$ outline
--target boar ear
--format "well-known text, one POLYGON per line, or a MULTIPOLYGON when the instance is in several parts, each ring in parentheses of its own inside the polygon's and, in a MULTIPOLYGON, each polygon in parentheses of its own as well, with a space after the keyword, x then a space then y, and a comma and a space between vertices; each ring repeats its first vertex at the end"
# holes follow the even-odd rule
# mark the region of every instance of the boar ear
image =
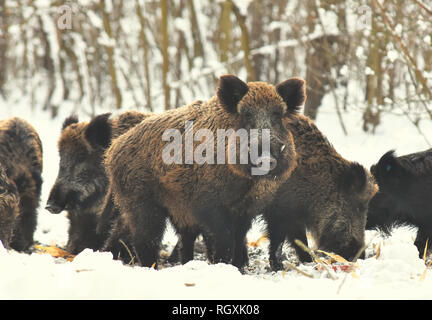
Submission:
POLYGON ((367 174, 365 168, 361 165, 355 162, 353 162, 347 169, 346 167, 342 173, 339 176, 338 184, 341 189, 349 193, 360 193, 365 190, 367 182, 367 174))
POLYGON ((78 117, 77 115, 71 115, 65 119, 62 126, 62 130, 63 130, 67 127, 72 124, 77 123, 79 122, 78 117))
POLYGON ((106 148, 110 145, 111 139, 111 124, 109 120, 111 113, 104 113, 106 114, 99 115, 93 118, 88 125, 85 131, 85 137, 93 147, 101 147, 106 148))
POLYGON ((390 150, 381 157, 377 164, 373 166, 373 173, 375 176, 380 175, 387 175, 398 171, 399 166, 395 154, 395 150, 390 150))
POLYGON ((235 113, 237 112, 237 105, 239 102, 248 91, 249 89, 246 83, 241 80, 237 77, 233 75, 224 75, 219 78, 219 81, 217 91, 217 95, 219 100, 221 104, 228 112, 235 113))
POLYGON ((306 81, 300 78, 294 77, 280 83, 276 86, 276 90, 283 99, 286 104, 288 109, 287 113, 290 114, 296 113, 299 109, 299 107, 305 103, 306 99, 306 81))

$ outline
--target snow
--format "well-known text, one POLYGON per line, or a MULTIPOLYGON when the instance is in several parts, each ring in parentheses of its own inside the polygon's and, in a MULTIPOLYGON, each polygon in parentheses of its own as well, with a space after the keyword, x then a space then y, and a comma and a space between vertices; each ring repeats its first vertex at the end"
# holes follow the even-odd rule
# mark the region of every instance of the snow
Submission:
POLYGON ((233 0, 234 4, 236 5, 239 10, 241 15, 246 16, 247 14, 247 10, 249 6, 252 1, 253 0, 233 0))
POLYGON ((399 58, 399 54, 396 50, 392 50, 387 53, 388 58, 392 63, 397 59, 399 58))
POLYGON ((107 47, 111 47, 114 48, 115 46, 115 41, 114 39, 109 37, 106 33, 107 32, 101 32, 101 33, 98 39, 98 43, 102 45, 107 47))
MULTIPOLYGON (((290 268, 283 272, 270 272, 268 262, 268 241, 260 241, 258 247, 249 247, 250 261, 248 270, 243 274, 232 265, 207 263, 201 254, 197 253, 194 260, 184 265, 164 266, 159 270, 135 266, 126 266, 112 258, 111 253, 84 250, 71 261, 38 253, 27 254, 8 251, 0 244, 0 299, 226 299, 426 299, 432 299, 432 270, 425 265, 413 243, 416 233, 416 228, 401 227, 394 230, 390 237, 385 238, 377 231, 366 231, 366 260, 358 259, 350 273, 340 269, 325 271, 315 263, 301 264, 297 267, 314 278, 310 278, 290 268)), ((400 154, 423 150, 429 147, 417 130, 405 117, 387 113, 375 135, 365 134, 361 129, 361 112, 353 110, 342 114, 349 135, 344 135, 338 122, 331 95, 326 95, 316 123, 338 150, 347 159, 358 161, 367 167, 376 162, 383 153, 393 148, 400 154)), ((72 106, 62 105, 58 119, 51 120, 48 113, 30 110, 28 101, 24 98, 17 102, 10 103, 0 100, 0 119, 18 115, 34 125, 42 138, 44 150, 44 181, 38 219, 38 226, 35 236, 36 240, 45 245, 64 246, 67 240, 68 221, 65 214, 53 215, 43 209, 50 189, 57 175, 58 161, 56 143, 64 117, 74 110, 72 106)), ((163 240, 165 250, 170 251, 176 243, 176 236, 169 228, 163 240)), ((255 241, 262 236, 262 226, 256 223, 248 235, 248 241, 255 241)), ((430 121, 420 123, 424 132, 432 132, 430 121)), ((287 247, 286 252, 290 263, 296 263, 291 249, 287 247)), ((88 120, 83 114, 80 120, 88 120)))

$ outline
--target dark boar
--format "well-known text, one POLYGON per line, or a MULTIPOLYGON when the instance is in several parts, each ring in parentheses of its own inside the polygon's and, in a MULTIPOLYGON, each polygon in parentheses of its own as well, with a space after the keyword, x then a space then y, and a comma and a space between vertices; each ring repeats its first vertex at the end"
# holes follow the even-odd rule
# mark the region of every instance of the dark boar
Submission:
MULTIPOLYGON (((158 254, 166 219, 170 218, 180 235, 190 235, 199 230, 212 241, 213 262, 230 262, 239 267, 247 264, 247 249, 245 243, 245 236, 251 224, 251 220, 271 197, 280 184, 288 178, 296 164, 296 155, 291 135, 286 125, 295 118, 297 109, 305 101, 305 85, 303 80, 295 78, 287 80, 275 87, 262 82, 245 83, 231 74, 220 77, 216 96, 198 106, 190 105, 149 117, 113 142, 106 154, 105 162, 113 194, 114 204, 119 210, 123 222, 131 232, 132 241, 140 263, 144 266, 150 266, 157 262, 158 254), (251 175, 258 162, 250 156, 246 164, 229 164, 164 163, 163 151, 168 145, 162 138, 168 129, 178 130, 181 134, 181 141, 185 141, 186 134, 196 133, 198 129, 206 129, 224 143, 226 138, 218 136, 217 129, 227 130, 232 129, 232 134, 241 128, 262 130, 270 129, 270 154, 262 153, 261 164, 268 163, 270 171, 262 175, 251 175), (193 132, 185 127, 188 120, 193 121, 193 132)), ((217 154, 216 142, 212 146, 206 136, 206 154, 212 150, 217 154)), ((181 145, 180 160, 187 158, 186 146, 181 145)), ((228 154, 225 142, 223 151, 228 154)), ((195 140, 193 151, 198 146, 195 140)), ((260 150, 264 144, 258 144, 260 150)))
POLYGON ((296 238, 307 245, 306 229, 310 231, 318 248, 327 251, 334 252, 348 259, 352 259, 364 245, 364 235, 368 202, 377 191, 377 187, 370 172, 357 163, 349 161, 340 156, 312 121, 306 117, 300 115, 286 126, 293 135, 298 156, 297 165, 291 176, 278 190, 273 203, 264 211, 264 217, 268 225, 270 263, 273 270, 279 270, 283 267, 281 259, 282 247, 285 239, 294 244, 294 248, 301 262, 311 261, 310 255, 293 243, 296 238))
POLYGON ((15 225, 19 215, 19 195, 15 185, 7 176, 4 168, 0 163, 0 240, 5 248, 9 249, 15 227, 15 225))
POLYGON ((376 164, 371 167, 371 171, 378 183, 379 187, 379 191, 371 201, 369 207, 368 219, 366 229, 380 229, 389 235, 393 227, 404 224, 412 225, 418 228, 417 236, 414 243, 419 251, 419 257, 423 256, 427 240, 429 239, 429 245, 432 238, 432 202, 429 198, 432 193, 432 149, 397 157, 394 150, 385 153, 376 164))
POLYGON ((17 217, 14 205, 10 208, 16 217, 14 224, 14 230, 9 245, 12 249, 20 251, 28 250, 34 241, 33 238, 37 223, 37 209, 39 205, 42 183, 42 144, 38 134, 34 128, 26 121, 20 118, 16 117, 0 121, 0 164, 4 169, 3 179, 8 179, 3 182, 3 187, 6 193, 1 195, 0 199, 6 200, 7 197, 13 203, 17 193, 19 201, 19 213, 17 217))
MULTIPOLYGON (((46 208, 50 212, 56 214, 64 210, 68 211, 68 218, 70 222, 68 242, 66 248, 70 253, 76 254, 88 247, 95 250, 100 249, 108 234, 108 230, 103 229, 100 233, 95 232, 99 221, 99 212, 104 202, 108 187, 108 181, 103 163, 104 152, 109 146, 112 139, 118 136, 141 121, 147 114, 134 111, 129 111, 109 120, 110 113, 97 116, 89 122, 79 122, 77 116, 70 116, 64 121, 58 144, 60 159, 59 172, 54 185, 51 190, 46 208)), ((114 219, 110 215, 105 220, 114 219)), ((110 223, 105 221, 106 226, 110 223)))

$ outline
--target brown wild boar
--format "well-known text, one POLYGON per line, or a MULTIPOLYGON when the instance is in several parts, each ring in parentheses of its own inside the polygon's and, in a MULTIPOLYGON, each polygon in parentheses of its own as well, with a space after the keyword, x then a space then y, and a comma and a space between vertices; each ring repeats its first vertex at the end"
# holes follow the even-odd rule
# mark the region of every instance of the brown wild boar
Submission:
POLYGON ((69 116, 64 122, 58 144, 60 159, 59 172, 48 199, 46 209, 52 213, 57 214, 64 210, 68 211, 68 218, 70 222, 68 242, 66 248, 71 254, 76 254, 86 248, 97 250, 101 248, 108 234, 111 221, 114 217, 106 215, 103 229, 99 234, 96 229, 100 219, 99 213, 104 202, 108 187, 108 181, 103 163, 104 152, 109 146, 112 140, 144 119, 148 114, 135 111, 127 111, 109 120, 110 113, 100 115, 95 117, 89 122, 80 122, 76 116, 69 116))
MULTIPOLYGON (((167 217, 172 221, 179 234, 187 236, 190 230, 200 230, 213 244, 213 262, 230 262, 240 268, 247 263, 246 233, 250 227, 252 219, 266 202, 271 200, 273 192, 288 178, 296 165, 296 154, 291 133, 285 128, 296 116, 297 108, 305 101, 305 82, 295 77, 275 86, 262 82, 245 83, 231 74, 220 77, 216 96, 198 105, 189 105, 149 117, 114 141, 106 153, 105 162, 115 205, 120 212, 123 224, 130 230, 132 243, 142 266, 150 266, 157 262, 159 248, 167 217), (173 149, 173 162, 167 163, 163 151, 174 142, 163 138, 168 131, 180 132, 181 141, 186 141, 188 135, 196 134, 202 129, 207 129, 205 143, 198 145, 202 138, 196 139, 190 150, 209 160, 212 155, 220 154, 216 143, 211 144, 210 135, 223 142, 241 129, 248 131, 252 129, 258 130, 263 138, 249 141, 245 148, 257 145, 258 150, 264 150, 266 146, 262 143, 265 129, 269 131, 269 152, 258 159, 249 154, 248 161, 241 163, 216 164, 191 162, 187 163, 187 145, 180 144, 180 153, 173 149), (253 175, 253 169, 266 164, 268 169, 265 174, 253 175), (218 135, 218 130, 223 130, 226 135, 218 135), (193 126, 187 127, 188 120, 193 122, 193 126), (185 161, 178 164, 177 160, 185 161)), ((223 143, 224 159, 232 150, 223 143)), ((235 154, 239 154, 244 146, 240 145, 235 154)))
POLYGON ((0 201, 3 202, 0 215, 2 216, 0 223, 2 225, 8 225, 7 230, 13 225, 13 231, 6 231, 6 234, 12 234, 11 238, 8 236, 4 236, 10 240, 2 239, 5 245, 19 251, 27 251, 34 242, 33 238, 37 223, 37 209, 39 205, 42 183, 42 171, 43 167, 42 150, 42 144, 38 134, 34 128, 26 120, 16 117, 0 121, 0 164, 3 168, 1 177, 2 183, 0 188, 4 190, 0 195, 0 201), (16 209, 16 197, 18 197, 18 216, 16 209), (11 219, 15 221, 12 224, 11 219))
MULTIPOLYGON (((300 115, 286 126, 293 136, 298 156, 296 168, 290 177, 279 189, 272 204, 265 209, 263 216, 268 225, 270 264, 275 271, 283 268, 281 259, 283 242, 287 240, 292 243, 298 239, 307 245, 306 228, 310 231, 318 248, 327 251, 334 252, 348 259, 352 259, 363 247, 368 204, 378 189, 374 179, 370 172, 358 163, 348 161, 338 154, 334 148, 309 118, 300 115)), ((295 251, 302 262, 311 261, 310 255, 294 244, 295 251)))

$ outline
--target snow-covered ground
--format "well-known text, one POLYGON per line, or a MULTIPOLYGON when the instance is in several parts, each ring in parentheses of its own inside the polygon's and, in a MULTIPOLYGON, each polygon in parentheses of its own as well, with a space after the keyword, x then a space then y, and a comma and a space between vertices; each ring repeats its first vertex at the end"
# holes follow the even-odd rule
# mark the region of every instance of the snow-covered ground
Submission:
MULTIPOLYGON (((166 266, 159 270, 149 268, 125 266, 120 262, 113 260, 111 254, 86 250, 70 261, 40 253, 26 254, 6 250, 0 245, 0 299, 432 299, 432 269, 427 269, 423 260, 419 259, 417 250, 413 243, 417 229, 402 227, 395 229, 390 237, 384 239, 377 231, 366 231, 366 241, 369 245, 365 260, 358 260, 348 271, 336 263, 326 269, 317 263, 302 264, 297 267, 306 274, 291 269, 275 273, 269 271, 267 257, 268 241, 260 241, 257 246, 250 246, 250 268, 242 275, 234 266, 222 264, 209 265, 200 253, 196 255, 196 259, 184 265, 166 266)), ((343 115, 349 135, 343 136, 331 99, 326 98, 317 120, 318 125, 339 152, 348 159, 357 161, 368 167, 379 159, 382 154, 390 149, 395 149, 400 154, 418 151, 429 147, 413 125, 401 116, 387 115, 375 135, 368 135, 361 131, 361 114, 353 111, 343 115)), ((42 138, 44 150, 44 180, 38 227, 35 236, 36 240, 45 245, 65 246, 68 223, 65 214, 53 215, 43 209, 50 189, 57 175, 58 159, 56 144, 62 121, 69 111, 62 108, 63 115, 52 121, 47 113, 32 112, 26 103, 10 104, 0 101, 0 119, 18 115, 34 125, 42 138)), ((174 233, 168 229, 164 239, 164 246, 167 251, 171 250, 176 241, 174 233)), ((261 227, 257 222, 248 235, 248 241, 255 242, 261 237, 261 227)), ((422 125, 423 132, 432 132, 432 123, 424 121, 422 125)), ((287 248, 288 261, 295 263, 291 250, 287 248)))

